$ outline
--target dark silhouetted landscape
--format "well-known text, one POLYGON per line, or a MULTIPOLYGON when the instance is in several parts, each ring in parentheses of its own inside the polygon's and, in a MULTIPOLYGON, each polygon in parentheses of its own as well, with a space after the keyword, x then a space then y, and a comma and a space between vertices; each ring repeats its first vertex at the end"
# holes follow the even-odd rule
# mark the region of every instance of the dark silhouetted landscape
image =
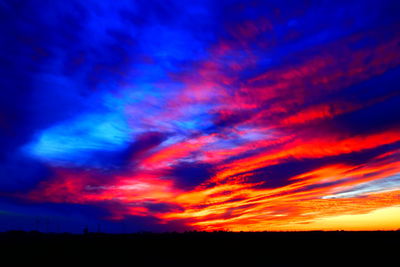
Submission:
POLYGON ((400 231, 350 232, 345 231, 325 232, 320 231, 306 232, 221 232, 150 233, 118 234, 88 233, 84 234, 56 234, 35 232, 10 231, 0 233, 2 261, 6 260, 16 266, 56 266, 62 265, 91 266, 101 265, 112 266, 332 266, 391 266, 398 261, 398 247, 400 239, 400 231))

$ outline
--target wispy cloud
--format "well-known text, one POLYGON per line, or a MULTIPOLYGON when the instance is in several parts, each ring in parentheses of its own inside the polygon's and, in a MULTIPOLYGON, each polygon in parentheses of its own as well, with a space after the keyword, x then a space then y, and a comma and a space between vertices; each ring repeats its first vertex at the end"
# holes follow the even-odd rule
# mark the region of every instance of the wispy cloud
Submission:
POLYGON ((86 1, 56 2, 46 5, 27 1, 6 4, 1 31, 4 40, 0 54, 4 59, 5 75, 0 78, 4 89, 0 94, 0 173, 0 192, 11 199, 39 206, 48 203, 79 205, 106 211, 94 219, 148 222, 152 230, 170 224, 179 228, 249 230, 286 229, 316 222, 322 218, 366 213, 400 204, 399 155, 400 142, 399 83, 400 61, 397 11, 400 7, 396 1, 351 1, 345 4, 329 3, 306 4, 257 1, 205 1, 198 3, 179 1, 86 1))

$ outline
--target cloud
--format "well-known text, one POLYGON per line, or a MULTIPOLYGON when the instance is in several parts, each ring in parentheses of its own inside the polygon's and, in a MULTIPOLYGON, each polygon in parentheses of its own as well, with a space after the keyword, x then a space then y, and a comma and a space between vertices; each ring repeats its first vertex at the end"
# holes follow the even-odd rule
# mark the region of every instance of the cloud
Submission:
MULTIPOLYGON (((398 187, 400 130, 398 106, 400 102, 398 91, 400 58, 398 51, 398 12, 400 7, 396 1, 379 2, 315 3, 268 1, 239 1, 113 1, 73 1, 42 4, 35 1, 3 3, 0 31, 3 38, 0 51, 2 69, 0 97, 0 195, 7 195, 10 205, 6 210, 31 217, 35 214, 53 214, 49 209, 40 210, 42 206, 61 207, 61 215, 69 213, 62 208, 97 210, 87 216, 109 225, 110 231, 118 231, 125 223, 133 230, 201 229, 208 230, 222 229, 243 230, 287 229, 294 223, 312 222, 324 217, 363 213, 399 204, 398 187)), ((72 226, 83 221, 74 213, 77 219, 72 226)))

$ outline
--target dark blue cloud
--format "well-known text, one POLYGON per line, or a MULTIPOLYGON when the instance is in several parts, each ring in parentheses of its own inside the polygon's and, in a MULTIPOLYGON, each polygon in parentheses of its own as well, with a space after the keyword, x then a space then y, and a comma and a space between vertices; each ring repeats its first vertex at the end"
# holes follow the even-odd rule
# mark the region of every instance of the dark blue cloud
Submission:
POLYGON ((358 135, 368 134, 380 132, 387 130, 400 129, 400 123, 398 119, 400 115, 400 112, 398 107, 400 102, 400 96, 396 96, 384 101, 383 101, 372 106, 364 109, 340 116, 335 121, 341 129, 350 129, 351 134, 358 135), (351 124, 351 128, 349 127, 351 124))
MULTIPOLYGON (((335 156, 329 156, 321 158, 297 159, 293 158, 289 158, 284 161, 277 164, 257 169, 253 171, 240 173, 238 174, 251 174, 246 178, 246 182, 251 183, 256 183, 263 182, 259 185, 255 186, 255 188, 277 188, 294 183, 294 182, 291 178, 320 168, 334 164, 344 164, 352 166, 358 166, 370 161, 382 154, 386 152, 395 151, 400 148, 400 141, 392 144, 382 146, 357 152, 346 153, 335 156)), ((317 185, 312 185, 301 190, 323 187, 327 187, 334 184, 339 184, 344 182, 347 180, 341 180, 341 181, 329 183, 324 183, 317 185)))
POLYGON ((9 193, 14 192, 24 192, 29 190, 36 185, 41 181, 49 178, 52 174, 52 170, 50 169, 44 164, 34 159, 29 158, 22 154, 17 152, 12 153, 8 153, 7 157, 0 161, 0 184, 1 192, 5 192, 9 193))
POLYGON ((172 170, 168 173, 171 177, 175 183, 178 188, 186 190, 190 190, 194 188, 194 187, 211 178, 214 172, 213 170, 213 166, 209 164, 202 163, 186 162, 182 162, 178 164, 173 166, 172 165, 172 170))
MULTIPOLYGON (((281 81, 262 80, 253 83, 248 80, 273 70, 286 70, 294 72, 311 59, 328 54, 338 57, 344 69, 327 69, 317 74, 322 76, 345 70, 353 58, 342 55, 339 46, 356 52, 360 50, 374 52, 376 47, 392 40, 397 29, 400 6, 399 1, 323 1, 316 3, 297 1, 178 1, 143 1, 61 1, 0 1, 0 194, 25 193, 36 188, 39 182, 58 180, 54 176, 58 168, 64 168, 74 173, 88 173, 94 186, 113 184, 115 175, 134 175, 146 168, 139 164, 143 158, 176 142, 212 133, 220 133, 219 147, 228 148, 243 145, 253 140, 236 134, 235 130, 271 107, 281 107, 284 112, 266 113, 256 122, 287 134, 303 134, 317 137, 339 133, 345 136, 360 136, 399 128, 399 68, 364 76, 364 82, 344 83, 347 87, 325 92, 325 88, 312 86, 311 80, 298 89, 305 91, 303 100, 289 102, 297 97, 290 89, 281 91, 270 99, 257 101, 270 91, 264 89, 281 81), (276 126, 285 116, 294 115, 309 107, 320 104, 342 102, 361 106, 379 99, 374 103, 328 120, 315 121, 298 126, 276 126), (198 83, 200 88, 210 86, 217 92, 223 85, 229 93, 220 97, 221 103, 211 103, 201 95, 187 96, 183 91, 198 83), (256 108, 224 112, 237 104, 224 99, 235 96, 242 97, 255 97, 256 108), (201 73, 206 63, 212 63, 207 74, 201 73), (225 85, 221 73, 233 80, 225 85), (224 55, 219 49, 224 43, 228 48, 224 55), (197 100, 196 106, 186 107, 197 100)), ((0 199, 0 218, 27 230, 37 217, 48 217, 70 226, 67 230, 79 231, 83 224, 104 224, 108 230, 117 232, 129 224, 129 231, 183 229, 183 222, 162 223, 155 217, 130 216, 123 222, 102 221, 111 210, 127 212, 123 206, 112 203, 98 203, 92 205, 22 203, 19 199, 0 199)), ((288 158, 279 164, 250 171, 247 182, 265 182, 258 188, 277 188, 291 183, 291 177, 334 163, 362 164, 385 152, 397 150, 400 144, 395 143, 367 150, 322 158, 302 159, 288 158)), ((171 179, 179 191, 192 190, 215 175, 218 164, 197 162, 198 151, 189 151, 192 158, 176 160, 160 173, 160 179, 171 179)), ((220 165, 279 149, 279 144, 256 148, 226 158, 220 165)), ((169 203, 149 201, 145 207, 156 214, 182 210, 180 206, 169 203)), ((364 59, 366 66, 373 60, 371 56, 364 59)), ((194 144, 187 142, 182 150, 194 144)))

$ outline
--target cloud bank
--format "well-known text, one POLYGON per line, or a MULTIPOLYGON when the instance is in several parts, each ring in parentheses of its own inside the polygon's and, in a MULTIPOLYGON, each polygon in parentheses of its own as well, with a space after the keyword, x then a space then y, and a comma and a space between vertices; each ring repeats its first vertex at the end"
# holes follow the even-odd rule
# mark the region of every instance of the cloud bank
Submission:
MULTIPOLYGON (((347 215, 358 215, 400 205, 400 108, 399 4, 395 1, 359 1, 308 3, 292 1, 54 1, 2 1, 0 5, 1 56, 0 125, 0 217, 21 228, 30 228, 34 219, 45 217, 65 225, 105 223, 110 231, 119 231, 128 224, 131 231, 147 230, 156 231, 193 229, 206 230, 299 230, 324 218, 347 215)), ((381 218, 381 229, 390 229, 385 226, 385 218, 381 218)), ((361 222, 358 229, 370 229, 361 222)), ((337 230, 345 227, 337 223, 337 230)))

